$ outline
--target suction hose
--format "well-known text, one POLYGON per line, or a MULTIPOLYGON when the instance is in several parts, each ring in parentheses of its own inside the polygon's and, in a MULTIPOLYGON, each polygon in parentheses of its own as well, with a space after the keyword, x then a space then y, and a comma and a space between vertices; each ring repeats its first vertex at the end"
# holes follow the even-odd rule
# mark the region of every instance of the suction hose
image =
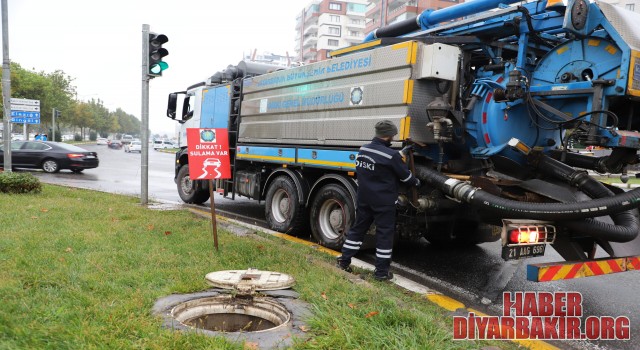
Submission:
MULTIPOLYGON (((514 201, 496 196, 474 187, 466 183, 446 176, 425 166, 416 166, 416 177, 440 189, 449 196, 468 203, 475 207, 504 217, 556 221, 563 221, 585 219, 619 213, 634 209, 640 205, 640 188, 625 193, 613 196, 609 190, 604 188, 609 196, 584 202, 560 203, 535 203, 514 201)), ((563 223, 568 227, 608 241, 624 242, 632 240, 638 235, 638 222, 634 215, 630 213, 621 216, 616 214, 613 218, 617 225, 612 225, 596 221, 592 219, 584 221, 563 223)), ((580 186, 586 186, 589 191, 595 191, 591 195, 605 195, 603 189, 596 189, 597 185, 591 183, 582 177, 580 186)), ((545 169, 567 180, 569 175, 558 175, 567 170, 560 167, 554 167, 545 169)), ((551 161, 564 165, 552 159, 548 162, 545 156, 545 166, 551 161)), ((574 169, 567 167, 574 174, 574 169)))
MULTIPOLYGON (((637 217, 630 210, 620 212, 611 214, 614 225, 591 219, 563 222, 562 225, 578 232, 582 232, 597 238, 601 238, 609 241, 622 242, 633 240, 638 234, 639 225, 637 217)), ((585 171, 577 170, 557 160, 543 155, 539 160, 537 166, 539 170, 546 174, 557 178, 563 180, 571 185, 575 185, 585 193, 592 198, 603 198, 616 196, 615 194, 600 182, 589 176, 585 171)))

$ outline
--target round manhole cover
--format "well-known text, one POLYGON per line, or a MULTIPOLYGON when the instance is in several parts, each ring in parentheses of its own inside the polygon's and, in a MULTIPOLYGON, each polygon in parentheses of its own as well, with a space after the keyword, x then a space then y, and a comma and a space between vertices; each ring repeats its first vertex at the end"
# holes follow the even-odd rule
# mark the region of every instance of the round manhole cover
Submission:
POLYGON ((208 273, 205 277, 208 283, 215 287, 226 289, 238 289, 238 285, 246 286, 251 285, 255 291, 277 290, 290 288, 295 283, 295 279, 291 276, 283 273, 268 271, 262 271, 255 269, 250 269, 246 270, 233 270, 219 271, 208 273))

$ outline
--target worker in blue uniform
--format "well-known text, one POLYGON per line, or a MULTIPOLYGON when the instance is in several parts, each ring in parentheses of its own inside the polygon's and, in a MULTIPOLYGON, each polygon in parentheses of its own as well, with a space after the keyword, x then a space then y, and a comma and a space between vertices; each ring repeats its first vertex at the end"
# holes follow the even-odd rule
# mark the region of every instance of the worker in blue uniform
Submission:
POLYGON ((354 225, 349 230, 342 249, 342 254, 337 260, 338 267, 351 273, 351 258, 359 251, 365 235, 372 223, 376 224, 376 258, 374 278, 381 281, 393 279, 393 274, 389 271, 391 262, 393 241, 396 218, 396 205, 400 183, 420 187, 420 181, 408 169, 399 152, 390 147, 392 140, 399 130, 390 120, 383 120, 375 124, 375 136, 371 142, 361 147, 356 158, 356 171, 358 183, 356 221, 354 225))

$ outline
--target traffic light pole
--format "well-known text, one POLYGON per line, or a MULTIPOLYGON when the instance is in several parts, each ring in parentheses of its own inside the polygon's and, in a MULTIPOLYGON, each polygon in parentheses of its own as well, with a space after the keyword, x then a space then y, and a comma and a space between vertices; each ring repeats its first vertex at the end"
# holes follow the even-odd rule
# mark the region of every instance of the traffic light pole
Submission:
POLYGON ((7 0, 1 0, 2 22, 2 35, 3 43, 2 47, 3 51, 3 64, 2 81, 4 108, 3 128, 4 154, 4 171, 8 172, 12 172, 11 141, 11 126, 10 122, 11 118, 10 87, 10 70, 9 47, 8 18, 8 9, 7 0))
POLYGON ((149 137, 148 133, 149 127, 149 81, 150 79, 148 75, 149 70, 148 65, 148 60, 149 50, 148 46, 150 26, 147 24, 142 24, 142 68, 141 72, 142 82, 141 111, 141 141, 142 145, 141 150, 141 204, 144 205, 148 204, 148 165, 149 137))

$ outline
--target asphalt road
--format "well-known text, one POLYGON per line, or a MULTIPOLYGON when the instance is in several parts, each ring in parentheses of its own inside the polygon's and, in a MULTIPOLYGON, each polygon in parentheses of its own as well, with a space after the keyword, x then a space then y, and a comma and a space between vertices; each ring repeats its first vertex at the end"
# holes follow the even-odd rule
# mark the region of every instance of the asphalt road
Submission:
MULTIPOLYGON (((394 269, 437 290, 460 299, 467 304, 496 315, 501 315, 502 292, 541 291, 574 291, 582 294, 584 315, 583 319, 590 315, 599 316, 626 316, 630 317, 631 341, 602 341, 559 343, 553 344, 562 348, 599 349, 640 349, 640 293, 636 290, 640 285, 640 272, 632 272, 557 282, 535 283, 526 280, 526 265, 530 263, 558 261, 563 260, 549 247, 545 256, 521 261, 504 262, 500 256, 500 246, 498 242, 488 243, 462 249, 445 249, 433 246, 425 242, 399 244, 394 251, 394 269)), ((140 196, 140 155, 109 149, 105 146, 85 145, 86 149, 99 152, 100 168, 87 170, 82 175, 64 171, 54 175, 41 172, 34 172, 42 181, 125 194, 140 196)), ((175 155, 149 150, 149 198, 181 203, 173 180, 175 155)), ((243 199, 232 201, 218 195, 215 199, 216 209, 236 213, 240 219, 264 226, 264 207, 255 201, 243 199)), ((361 256, 367 261, 373 258, 365 253, 361 256)))

